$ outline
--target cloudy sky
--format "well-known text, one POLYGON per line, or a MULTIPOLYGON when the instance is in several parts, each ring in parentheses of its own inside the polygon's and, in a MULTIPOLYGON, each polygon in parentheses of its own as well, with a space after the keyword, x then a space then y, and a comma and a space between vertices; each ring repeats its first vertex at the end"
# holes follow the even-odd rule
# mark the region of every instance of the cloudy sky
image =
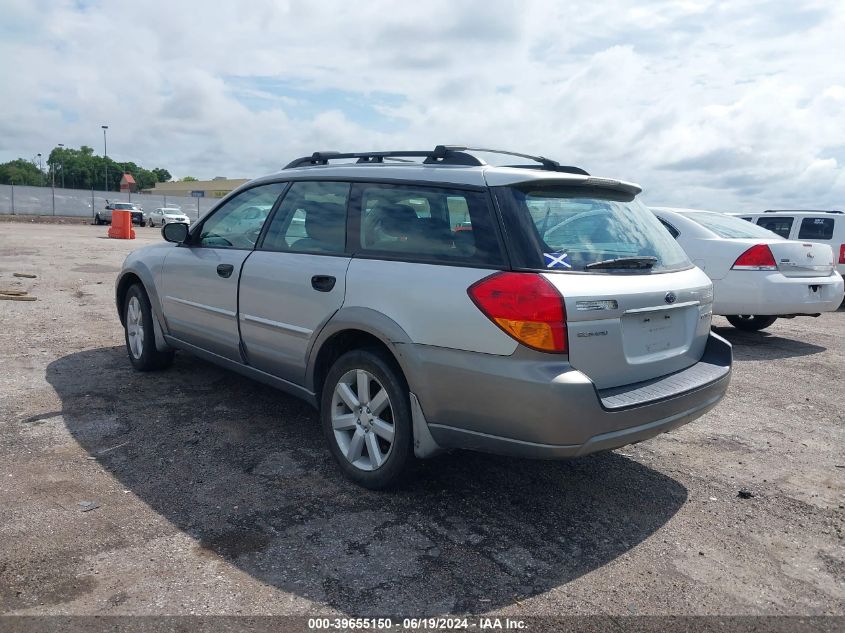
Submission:
POLYGON ((317 150, 427 149, 439 143, 493 146, 546 155, 598 174, 640 182, 647 203, 734 210, 780 207, 844 208, 845 198, 845 4, 839 0, 819 1, 550 2, 525 0, 363 1, 252 0, 248 3, 144 0, 0 0, 0 161, 46 153, 59 142, 75 147, 86 143, 102 153, 101 124, 109 125, 109 155, 115 159, 168 168, 174 175, 250 177, 275 171, 291 158, 317 150))

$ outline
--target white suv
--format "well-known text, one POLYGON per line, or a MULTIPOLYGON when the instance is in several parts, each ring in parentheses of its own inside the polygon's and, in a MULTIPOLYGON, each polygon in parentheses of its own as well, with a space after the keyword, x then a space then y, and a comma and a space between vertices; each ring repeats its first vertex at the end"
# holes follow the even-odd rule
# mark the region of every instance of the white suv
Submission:
POLYGON ((731 214, 756 224, 786 239, 820 243, 829 245, 833 250, 838 272, 845 277, 845 215, 840 211, 784 210, 771 210, 760 213, 756 213, 731 214))
POLYGON ((538 458, 568 458, 638 442, 691 421, 715 406, 725 394, 731 374, 731 345, 710 331, 713 286, 637 197, 639 186, 600 177, 535 156, 537 166, 490 167, 465 148, 439 146, 432 151, 315 154, 295 161, 279 173, 252 181, 229 195, 192 227, 170 222, 161 229, 166 242, 136 250, 127 257, 116 284, 116 302, 131 364, 142 371, 168 366, 176 349, 182 349, 305 399, 318 408, 327 444, 346 476, 373 489, 393 483, 416 457, 429 457, 444 449, 462 448, 538 458))

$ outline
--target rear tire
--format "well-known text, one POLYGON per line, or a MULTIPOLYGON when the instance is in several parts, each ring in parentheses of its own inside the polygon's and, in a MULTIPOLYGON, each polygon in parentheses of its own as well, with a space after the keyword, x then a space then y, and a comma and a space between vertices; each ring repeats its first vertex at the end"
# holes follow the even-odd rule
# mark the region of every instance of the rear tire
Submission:
POLYGON ((770 326, 777 320, 777 316, 734 315, 730 315, 725 317, 735 328, 746 331, 760 331, 770 326))
POLYGON ((344 474, 355 483, 370 489, 380 489, 396 486, 406 477, 414 462, 412 421, 408 388, 404 378, 394 362, 378 350, 362 349, 346 353, 334 363, 328 373, 322 389, 320 414, 324 435, 331 452, 344 474))
POLYGON ((156 348, 152 311, 149 300, 143 287, 138 284, 134 284, 128 289, 124 302, 123 311, 126 348, 130 361, 135 369, 141 371, 152 371, 166 368, 172 364, 174 356, 174 350, 160 351, 156 348))

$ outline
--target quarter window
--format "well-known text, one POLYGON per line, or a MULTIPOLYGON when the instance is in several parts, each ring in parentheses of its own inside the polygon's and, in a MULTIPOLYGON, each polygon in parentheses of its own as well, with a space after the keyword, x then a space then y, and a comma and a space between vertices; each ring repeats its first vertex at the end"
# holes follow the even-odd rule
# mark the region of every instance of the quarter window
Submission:
POLYGON ((832 239, 834 230, 834 218, 803 218, 799 230, 798 239, 821 240, 828 240, 832 239))
POLYGON ((198 241, 199 246, 217 248, 250 249, 254 247, 266 219, 286 183, 271 183, 246 190, 232 198, 216 209, 201 226, 198 241))
POLYGON ((491 265, 501 265, 502 258, 487 197, 480 192, 399 185, 360 185, 361 216, 360 247, 365 253, 409 260, 491 265))
POLYGON ((345 252, 346 236, 346 210, 350 187, 349 183, 331 182, 301 181, 293 184, 283 200, 269 227, 262 246, 263 250, 337 254, 345 252))
POLYGON ((756 224, 784 238, 788 238, 789 236, 794 219, 793 217, 759 217, 756 224))

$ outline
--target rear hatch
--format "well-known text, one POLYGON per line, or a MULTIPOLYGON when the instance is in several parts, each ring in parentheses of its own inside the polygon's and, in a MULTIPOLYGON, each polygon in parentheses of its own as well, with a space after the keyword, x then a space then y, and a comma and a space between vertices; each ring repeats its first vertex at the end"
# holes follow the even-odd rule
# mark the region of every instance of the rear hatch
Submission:
POLYGON ((571 365, 585 374, 601 389, 645 381, 684 369, 700 361, 709 335, 712 310, 712 284, 706 275, 691 264, 680 247, 652 213, 628 192, 609 188, 567 186, 545 182, 495 188, 505 222, 512 262, 517 269, 543 271, 543 275, 564 298, 568 333, 568 352, 571 365))
POLYGON ((786 277, 823 277, 830 276, 834 268, 833 251, 828 245, 815 243, 788 240, 770 242, 768 245, 774 257, 780 272, 786 277))

